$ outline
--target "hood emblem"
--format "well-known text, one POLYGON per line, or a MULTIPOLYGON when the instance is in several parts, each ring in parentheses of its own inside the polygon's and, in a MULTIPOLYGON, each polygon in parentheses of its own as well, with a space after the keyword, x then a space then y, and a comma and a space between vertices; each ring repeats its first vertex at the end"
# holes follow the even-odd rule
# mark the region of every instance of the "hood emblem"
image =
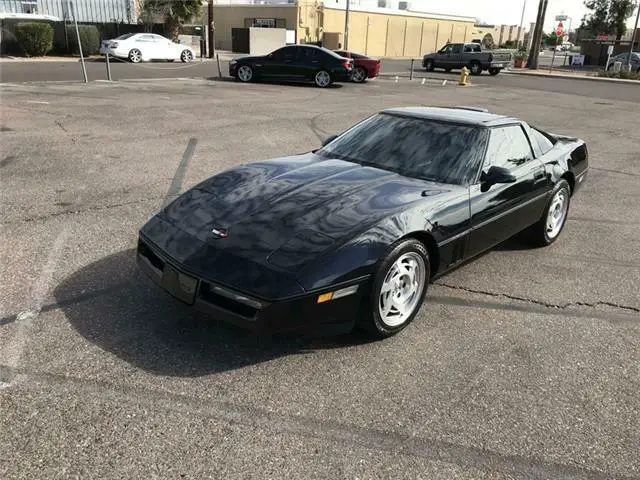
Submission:
POLYGON ((227 228, 220 228, 216 227, 211 230, 211 233, 215 235, 216 237, 221 238, 227 238, 229 233, 227 228))

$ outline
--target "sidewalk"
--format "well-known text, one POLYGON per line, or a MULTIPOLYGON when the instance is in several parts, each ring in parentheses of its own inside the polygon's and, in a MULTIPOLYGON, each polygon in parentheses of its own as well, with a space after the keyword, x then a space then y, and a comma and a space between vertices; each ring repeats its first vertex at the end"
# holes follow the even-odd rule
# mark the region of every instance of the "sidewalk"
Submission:
MULTIPOLYGON (((0 57, 0 63, 25 62, 71 62, 76 61, 80 63, 81 59, 79 55, 58 56, 54 55, 41 57, 28 57, 4 55, 0 57)), ((246 56, 246 54, 239 54, 227 51, 218 50, 214 53, 218 55, 221 61, 227 61, 237 57, 246 56)), ((105 55, 91 55, 84 57, 85 61, 90 62, 99 61, 103 62, 105 59, 105 55)), ((202 57, 197 56, 194 61, 196 62, 207 61, 215 61, 217 57, 212 58, 202 57)), ((109 58, 115 61, 119 61, 112 56, 109 58)))
POLYGON ((640 81, 634 80, 609 78, 596 76, 593 71, 575 71, 568 70, 564 71, 550 70, 547 68, 542 67, 535 70, 531 70, 526 68, 520 69, 506 69, 501 72, 503 74, 507 74, 527 76, 553 78, 562 78, 578 80, 594 81, 633 84, 640 85, 640 81))

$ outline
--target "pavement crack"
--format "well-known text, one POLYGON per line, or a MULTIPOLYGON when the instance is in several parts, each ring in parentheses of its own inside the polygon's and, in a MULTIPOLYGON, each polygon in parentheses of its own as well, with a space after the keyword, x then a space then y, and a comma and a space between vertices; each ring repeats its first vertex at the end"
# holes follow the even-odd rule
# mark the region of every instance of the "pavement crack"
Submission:
POLYGON ((54 122, 64 133, 68 135, 72 143, 76 143, 76 140, 69 132, 60 121, 56 120, 54 122))
POLYGON ((496 298, 502 297, 513 300, 534 304, 553 309, 567 309, 573 307, 586 307, 593 308, 605 306, 636 313, 640 313, 640 308, 631 306, 628 306, 606 301, 586 302, 577 301, 560 304, 551 303, 525 297, 503 293, 499 293, 465 287, 438 282, 433 284, 443 287, 455 290, 465 291, 465 292, 485 295, 496 298))
POLYGON ((164 197, 152 197, 150 198, 140 199, 112 204, 91 206, 84 209, 59 211, 50 213, 45 215, 29 217, 13 221, 6 222, 0 225, 11 225, 21 223, 25 223, 46 220, 62 216, 80 214, 96 211, 108 210, 122 207, 156 201, 164 197))

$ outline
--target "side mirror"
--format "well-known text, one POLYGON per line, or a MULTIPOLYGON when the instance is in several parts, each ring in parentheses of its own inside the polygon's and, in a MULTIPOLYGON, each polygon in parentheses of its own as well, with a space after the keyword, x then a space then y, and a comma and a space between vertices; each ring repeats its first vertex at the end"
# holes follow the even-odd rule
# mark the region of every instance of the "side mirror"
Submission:
POLYGON ((326 146, 328 144, 338 137, 338 135, 331 135, 325 139, 322 143, 322 147, 326 146))
POLYGON ((507 168, 498 166, 491 166, 487 173, 483 172, 481 177, 481 181, 488 187, 494 184, 514 183, 517 179, 507 168))

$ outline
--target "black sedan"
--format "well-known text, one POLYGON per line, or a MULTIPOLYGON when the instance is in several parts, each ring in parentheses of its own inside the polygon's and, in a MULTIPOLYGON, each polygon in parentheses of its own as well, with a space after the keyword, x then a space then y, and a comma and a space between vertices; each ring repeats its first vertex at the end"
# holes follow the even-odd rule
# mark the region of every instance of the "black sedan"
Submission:
POLYGON ((419 108, 388 109, 369 117, 312 152, 242 165, 209 178, 187 191, 146 223, 140 231, 137 255, 139 266, 171 295, 227 321, 257 330, 330 329, 335 332, 361 326, 380 337, 391 336, 406 327, 416 316, 431 280, 520 232, 534 245, 545 246, 557 241, 565 225, 571 198, 587 178, 588 152, 583 140, 545 133, 521 120, 470 108, 419 108))
POLYGON ((262 80, 304 82, 311 81, 317 86, 323 88, 330 86, 333 82, 350 82, 353 69, 353 60, 341 56, 328 49, 311 45, 289 45, 281 48, 264 56, 252 56, 233 59, 229 64, 229 75, 242 82, 248 82, 262 80))

